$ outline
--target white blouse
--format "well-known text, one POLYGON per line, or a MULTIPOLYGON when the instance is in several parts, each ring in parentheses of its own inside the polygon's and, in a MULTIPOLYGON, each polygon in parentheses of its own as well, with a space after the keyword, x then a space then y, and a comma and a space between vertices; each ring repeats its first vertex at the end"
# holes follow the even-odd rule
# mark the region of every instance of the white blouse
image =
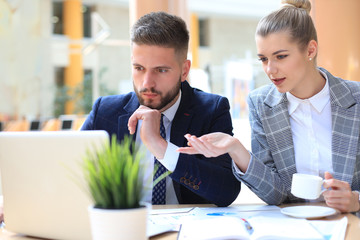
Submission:
POLYGON ((323 177, 325 171, 333 172, 332 159, 332 151, 331 147, 332 137, 332 125, 330 99, 330 94, 327 76, 321 72, 326 80, 326 83, 324 87, 319 93, 308 99, 300 99, 288 92, 286 94, 289 102, 288 107, 290 118, 295 155, 295 159, 297 172, 315 175, 323 177))

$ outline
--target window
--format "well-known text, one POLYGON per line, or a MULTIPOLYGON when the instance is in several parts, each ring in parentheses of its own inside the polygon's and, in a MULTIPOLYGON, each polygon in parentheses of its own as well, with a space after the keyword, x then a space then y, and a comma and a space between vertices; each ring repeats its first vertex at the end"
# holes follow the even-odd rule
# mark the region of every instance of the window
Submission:
POLYGON ((55 70, 55 85, 56 89, 55 90, 54 109, 54 116, 58 117, 59 116, 65 112, 65 103, 67 100, 67 88, 65 87, 64 80, 64 68, 62 67, 56 67, 55 70))
POLYGON ((84 77, 83 82, 76 86, 72 91, 71 97, 69 94, 69 87, 65 85, 65 80, 64 76, 65 72, 65 67, 55 67, 55 83, 56 89, 54 103, 54 115, 57 117, 61 115, 65 114, 65 105, 67 101, 71 100, 75 100, 75 106, 74 113, 87 113, 91 111, 92 105, 92 70, 88 69, 84 69, 84 77))
POLYGON ((63 3, 61 2, 53 2, 53 14, 52 18, 53 28, 53 33, 56 34, 63 34, 63 3))
POLYGON ((92 7, 87 5, 83 5, 82 9, 83 15, 83 28, 84 26, 83 32, 83 36, 86 37, 91 37, 91 17, 92 7))
MULTIPOLYGON (((63 35, 64 34, 63 23, 64 19, 63 18, 63 2, 61 1, 54 1, 53 4, 53 14, 52 18, 53 28, 53 33, 55 34, 59 34, 63 35)), ((86 37, 91 37, 91 12, 93 11, 93 7, 89 5, 83 5, 81 10, 83 15, 83 36, 86 37)))
POLYGON ((209 20, 207 19, 199 19, 199 43, 200 47, 208 47, 209 45, 209 20))

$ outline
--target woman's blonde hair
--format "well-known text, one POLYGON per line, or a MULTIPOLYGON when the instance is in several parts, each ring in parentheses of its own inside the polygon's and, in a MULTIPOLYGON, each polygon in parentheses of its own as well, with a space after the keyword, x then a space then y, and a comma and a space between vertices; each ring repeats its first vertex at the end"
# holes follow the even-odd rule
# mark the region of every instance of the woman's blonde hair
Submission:
POLYGON ((286 31, 288 32, 292 40, 297 42, 301 50, 304 50, 308 44, 311 40, 315 40, 317 43, 317 35, 315 27, 311 18, 309 14, 311 9, 311 4, 309 0, 283 0, 280 2, 284 5, 278 10, 273 12, 261 19, 258 25, 255 34, 265 38, 268 34, 286 31))

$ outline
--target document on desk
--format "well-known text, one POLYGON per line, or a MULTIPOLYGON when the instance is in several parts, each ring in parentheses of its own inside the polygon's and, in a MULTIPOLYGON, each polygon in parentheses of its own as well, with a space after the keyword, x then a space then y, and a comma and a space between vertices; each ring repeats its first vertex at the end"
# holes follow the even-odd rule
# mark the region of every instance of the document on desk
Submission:
POLYGON ((309 222, 323 235, 324 239, 331 240, 341 240, 345 239, 346 231, 348 223, 348 221, 347 217, 343 217, 342 219, 338 220, 330 220, 325 221, 323 220, 310 220, 309 222))
POLYGON ((182 223, 178 238, 178 240, 206 240, 242 239, 255 240, 278 239, 294 240, 292 239, 313 240, 324 240, 323 236, 314 228, 310 224, 307 220, 303 219, 287 218, 288 217, 274 219, 274 217, 258 216, 247 219, 251 226, 253 231, 250 232, 243 220, 236 217, 226 217, 216 217, 199 220, 193 220, 182 223))
POLYGON ((181 223, 181 219, 182 217, 194 215, 190 212, 195 208, 178 208, 174 209, 153 209, 150 213, 148 218, 147 231, 147 236, 150 237, 161 234, 162 233, 174 231, 179 231, 179 228, 181 223))
POLYGON ((179 240, 198 239, 228 239, 231 237, 235 239, 316 239, 338 240, 344 239, 347 223, 347 218, 332 221, 308 220, 289 217, 282 214, 279 207, 268 205, 245 205, 243 206, 218 207, 167 209, 154 210, 150 213, 148 222, 149 236, 151 236, 169 231, 179 231, 180 225, 179 240), (246 219, 253 229, 252 235, 246 229, 245 222, 241 219, 246 219), (210 236, 204 235, 200 238, 195 233, 204 233, 210 236))
POLYGON ((201 208, 197 207, 191 208, 161 209, 156 209, 151 211, 148 220, 148 235, 149 237, 166 232, 171 231, 178 231, 181 224, 189 220, 199 220, 206 219, 210 217, 221 216, 233 216, 246 217, 254 214, 255 213, 276 211, 279 212, 280 208, 276 206, 264 205, 246 205, 242 206, 222 207, 211 207, 201 208))
POLYGON ((276 206, 268 205, 246 205, 242 206, 222 207, 209 207, 201 208, 197 207, 191 208, 167 209, 155 209, 150 212, 149 221, 153 224, 163 225, 166 224, 179 225, 185 220, 192 219, 197 220, 204 219, 208 218, 212 216, 234 216, 245 217, 256 214, 262 212, 269 212, 274 211, 279 212, 280 208, 276 206))

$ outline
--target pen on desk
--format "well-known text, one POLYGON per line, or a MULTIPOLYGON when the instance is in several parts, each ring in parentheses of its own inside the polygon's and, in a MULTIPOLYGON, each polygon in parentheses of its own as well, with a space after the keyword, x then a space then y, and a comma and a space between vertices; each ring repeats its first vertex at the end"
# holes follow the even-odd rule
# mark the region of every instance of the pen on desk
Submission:
POLYGON ((254 229, 253 228, 247 220, 243 218, 241 218, 244 222, 246 230, 247 230, 250 235, 253 233, 254 229))
POLYGON ((180 237, 181 233, 182 224, 180 224, 178 232, 177 240, 179 240, 181 236, 180 237))

